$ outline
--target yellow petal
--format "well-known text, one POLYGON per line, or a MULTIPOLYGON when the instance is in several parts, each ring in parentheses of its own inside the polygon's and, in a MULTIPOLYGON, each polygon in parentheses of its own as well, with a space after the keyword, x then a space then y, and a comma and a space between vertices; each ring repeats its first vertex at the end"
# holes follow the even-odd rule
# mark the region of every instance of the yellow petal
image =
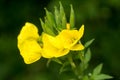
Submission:
POLYGON ((48 40, 50 44, 52 44, 54 47, 59 48, 63 48, 63 39, 65 38, 57 38, 57 36, 55 37, 52 36, 44 33, 44 35, 43 39, 44 37, 43 41, 46 40, 48 40))
POLYGON ((38 39, 39 37, 38 31, 37 27, 33 24, 28 22, 26 22, 24 26, 22 28, 19 35, 18 36, 18 47, 21 43, 22 45, 22 41, 23 42, 27 39, 38 39))
POLYGON ((20 53, 23 58, 25 63, 28 64, 30 64, 40 59, 41 57, 41 48, 39 44, 34 40, 25 40, 21 46, 19 47, 20 53))
POLYGON ((83 36, 84 32, 84 25, 82 25, 79 30, 79 39, 83 36))
POLYGON ((83 50, 84 48, 85 47, 81 44, 74 44, 76 45, 72 46, 70 50, 76 51, 79 50, 83 50))
POLYGON ((43 33, 42 38, 43 36, 43 47, 42 56, 46 58, 59 57, 63 56, 67 54, 68 54, 69 50, 67 49, 62 48, 58 48, 51 44, 50 39, 54 39, 52 38, 47 34, 43 33))
POLYGON ((63 30, 58 34, 60 35, 56 36, 56 40, 53 42, 54 45, 58 47, 59 46, 69 49, 71 48, 69 47, 71 47, 77 43, 79 39, 78 40, 79 36, 79 32, 76 30, 63 30))

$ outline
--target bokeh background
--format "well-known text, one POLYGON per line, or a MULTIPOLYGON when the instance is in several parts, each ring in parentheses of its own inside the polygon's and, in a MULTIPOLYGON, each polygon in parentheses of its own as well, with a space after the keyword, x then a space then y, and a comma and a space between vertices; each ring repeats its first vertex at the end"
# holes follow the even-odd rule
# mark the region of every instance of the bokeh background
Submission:
MULTIPOLYGON (((0 0, 0 80, 68 80, 66 79, 61 78, 66 76, 56 74, 58 70, 59 66, 59 65, 55 63, 51 63, 49 68, 46 67, 46 60, 44 59, 43 58, 33 64, 27 65, 24 63, 22 58, 19 53, 19 51, 17 47, 17 35, 19 34, 20 30, 25 23, 26 22, 31 22, 36 25, 39 29, 39 34, 42 31, 41 26, 39 19, 40 18, 44 19, 45 13, 45 9, 44 11, 45 6, 49 11, 54 11, 54 6, 58 6, 59 4, 59 0, 0 0)), ((95 40, 91 46, 92 56, 92 58, 90 62, 91 69, 100 63, 104 64, 102 72, 111 75, 115 78, 110 80, 120 80, 120 0, 61 0, 62 3, 65 9, 66 14, 67 16, 67 20, 69 20, 70 4, 72 4, 75 12, 76 20, 76 27, 78 28, 83 24, 85 24, 85 33, 83 38, 82 39, 82 43, 84 43, 89 40, 93 38, 95 38, 95 40)), ((68 72, 67 76, 70 77, 68 72)))

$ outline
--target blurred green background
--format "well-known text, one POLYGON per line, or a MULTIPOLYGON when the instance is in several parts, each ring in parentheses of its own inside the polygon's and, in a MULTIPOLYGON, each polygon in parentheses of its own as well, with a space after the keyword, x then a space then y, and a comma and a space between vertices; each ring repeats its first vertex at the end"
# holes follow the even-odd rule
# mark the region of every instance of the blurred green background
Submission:
MULTIPOLYGON (((39 34, 42 31, 41 26, 39 19, 40 18, 44 18, 45 14, 44 8, 46 7, 49 10, 53 12, 54 10, 54 6, 58 6, 59 4, 59 0, 0 0, 0 80, 68 80, 68 76, 69 78, 71 77, 69 73, 62 75, 55 74, 58 72, 59 65, 55 63, 51 63, 49 68, 46 68, 46 60, 44 59, 43 58, 33 64, 27 65, 24 63, 22 58, 19 53, 19 51, 17 47, 17 34, 18 36, 20 30, 25 23, 26 21, 31 22, 36 25, 39 29, 39 34)), ((76 27, 78 28, 83 24, 85 24, 85 33, 83 38, 82 39, 82 43, 84 43, 89 40, 93 38, 95 38, 95 39, 94 43, 90 46, 92 51, 92 58, 90 62, 90 67, 91 69, 100 63, 104 64, 102 72, 108 74, 112 75, 114 78, 113 80, 120 80, 120 51, 119 53, 120 47, 120 0, 61 0, 66 12, 67 18, 69 21, 70 4, 72 4, 75 12, 76 20, 76 27)))

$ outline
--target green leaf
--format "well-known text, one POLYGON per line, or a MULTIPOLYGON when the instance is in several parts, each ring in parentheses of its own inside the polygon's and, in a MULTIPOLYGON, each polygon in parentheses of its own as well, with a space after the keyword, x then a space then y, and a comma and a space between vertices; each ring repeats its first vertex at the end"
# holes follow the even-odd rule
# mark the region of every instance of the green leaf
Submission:
POLYGON ((104 74, 100 74, 96 76, 95 75, 94 80, 101 80, 110 79, 114 77, 104 74))
POLYGON ((53 36, 57 35, 58 33, 56 29, 50 25, 47 19, 45 19, 45 23, 41 20, 43 19, 40 19, 41 25, 44 32, 53 36))
POLYGON ((57 27, 58 29, 59 25, 61 25, 60 20, 60 13, 58 9, 57 8, 56 6, 55 9, 55 13, 54 11, 55 15, 55 19, 57 27))
POLYGON ((61 24, 62 28, 62 29, 66 29, 66 21, 67 23, 66 18, 63 6, 62 5, 60 1, 60 14, 61 20, 62 26, 61 24))
POLYGON ((65 13, 62 18, 62 29, 66 29, 66 25, 67 23, 65 15, 65 13))
POLYGON ((47 32, 45 26, 45 24, 42 20, 41 18, 40 20, 42 28, 45 33, 47 32))
POLYGON ((84 73, 85 70, 87 69, 88 65, 89 64, 81 62, 79 65, 79 70, 81 71, 79 71, 81 74, 84 73))
POLYGON ((86 54, 85 52, 85 57, 84 62, 87 63, 90 61, 91 57, 91 53, 90 48, 88 48, 86 54))
POLYGON ((46 19, 47 19, 49 24, 50 24, 51 27, 55 27, 55 20, 53 14, 50 12, 45 8, 46 14, 46 19))
POLYGON ((74 28, 75 24, 75 16, 72 4, 71 6, 71 10, 70 15, 70 27, 73 28, 74 28))
POLYGON ((86 48, 92 44, 92 42, 96 39, 92 39, 88 41, 87 41, 84 46, 86 48))
POLYGON ((102 69, 103 64, 99 64, 93 71, 93 75, 97 75, 100 74, 100 73, 102 69))
POLYGON ((89 80, 88 76, 84 76, 82 80, 89 80))
POLYGON ((64 14, 64 9, 60 1, 59 5, 60 3, 60 16, 62 17, 65 13, 64 14))
POLYGON ((51 26, 46 18, 45 23, 45 27, 46 33, 52 35, 53 36, 57 35, 54 33, 56 33, 55 29, 52 27, 51 26))

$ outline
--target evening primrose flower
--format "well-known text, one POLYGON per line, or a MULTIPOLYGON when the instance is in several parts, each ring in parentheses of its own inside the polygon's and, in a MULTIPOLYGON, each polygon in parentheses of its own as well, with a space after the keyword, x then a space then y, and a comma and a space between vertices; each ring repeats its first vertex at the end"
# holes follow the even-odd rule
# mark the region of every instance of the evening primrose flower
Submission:
POLYGON ((62 48, 72 50, 76 50, 74 51, 79 50, 83 50, 84 48, 85 47, 81 44, 80 40, 83 35, 84 31, 84 26, 83 24, 79 30, 70 30, 70 27, 69 26, 71 25, 67 24, 67 29, 62 30, 59 34, 59 35, 56 36, 56 38, 51 38, 50 40, 51 44, 58 48, 62 48))
POLYGON ((38 30, 36 26, 31 23, 27 22, 26 23, 21 30, 20 33, 17 38, 18 40, 18 48, 20 51, 21 56, 23 57, 24 61, 26 64, 30 64, 40 59, 41 57, 41 48, 37 41, 38 41, 39 37, 38 30))
POLYGON ((84 47, 79 40, 80 40, 83 35, 84 31, 84 26, 83 24, 79 30, 70 30, 69 24, 66 25, 67 29, 62 30, 56 37, 55 35, 55 37, 45 33, 42 34, 43 47, 42 52, 42 56, 46 58, 59 57, 63 56, 68 54, 70 50, 76 51, 79 50, 83 50, 84 48, 84 47))

